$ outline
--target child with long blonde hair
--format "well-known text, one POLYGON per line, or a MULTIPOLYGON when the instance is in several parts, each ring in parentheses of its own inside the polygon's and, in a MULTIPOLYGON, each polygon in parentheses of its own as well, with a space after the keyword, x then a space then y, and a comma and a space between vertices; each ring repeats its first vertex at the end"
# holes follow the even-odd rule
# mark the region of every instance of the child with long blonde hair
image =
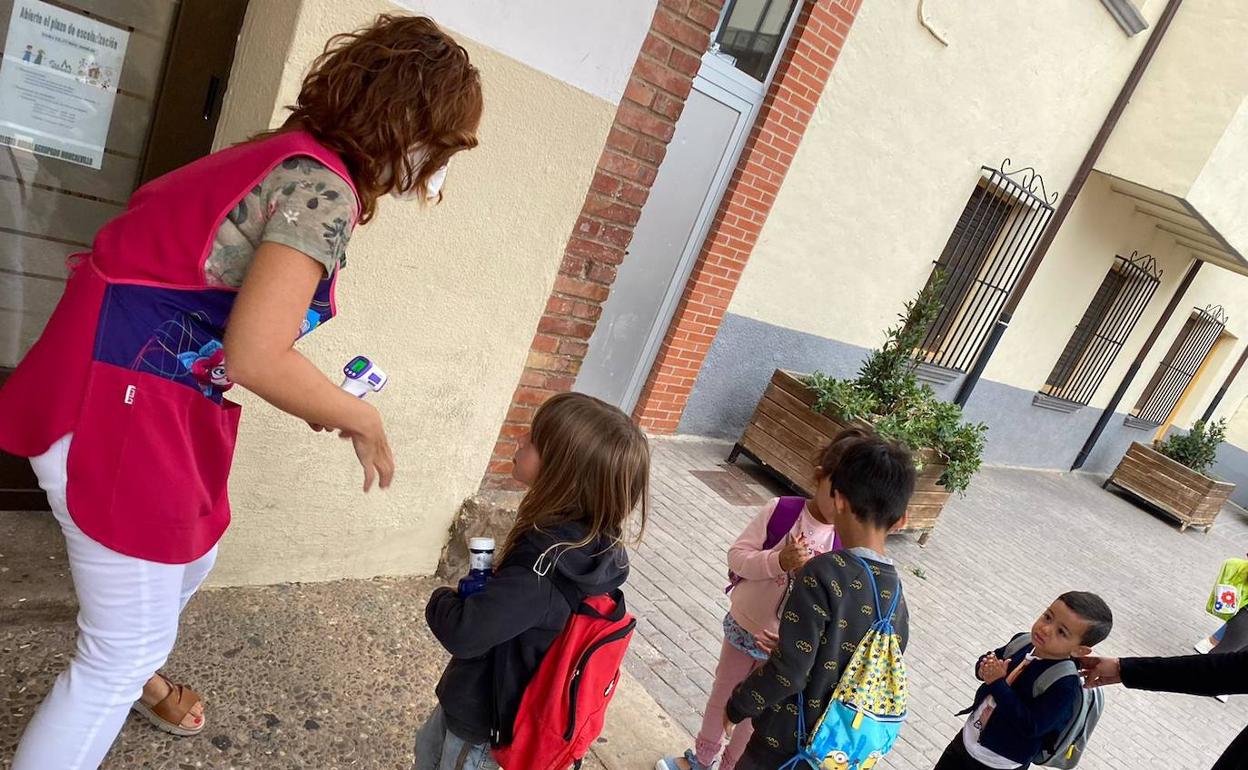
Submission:
POLYGON ((637 535, 644 529, 648 510, 649 447, 640 429, 621 410, 585 394, 565 393, 554 396, 537 410, 529 435, 522 438, 514 460, 513 477, 528 487, 511 530, 506 538, 494 574, 483 591, 462 598, 451 588, 438 589, 427 604, 426 619, 437 640, 453 655, 436 689, 439 704, 417 735, 415 770, 496 767, 490 753, 491 745, 506 745, 525 689, 545 654, 570 619, 572 608, 556 582, 585 598, 617 590, 629 575, 626 547, 633 511, 639 512, 637 535))

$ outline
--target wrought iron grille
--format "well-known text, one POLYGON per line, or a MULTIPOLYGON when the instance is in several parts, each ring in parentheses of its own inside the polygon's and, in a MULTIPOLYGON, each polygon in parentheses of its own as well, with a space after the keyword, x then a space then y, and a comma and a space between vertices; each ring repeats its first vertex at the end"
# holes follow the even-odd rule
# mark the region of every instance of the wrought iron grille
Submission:
POLYGON ((997 170, 986 166, 935 266, 931 281, 943 274, 945 283, 941 293, 942 307, 915 355, 918 360, 935 366, 965 372, 973 365, 997 317, 1017 282, 1040 236, 1053 214, 1058 194, 1049 195, 1039 174, 1031 167, 1011 171, 1008 157, 997 170))
POLYGON ((1151 255, 1140 256, 1134 251, 1130 258, 1118 255, 1047 379, 1044 391, 1046 395, 1081 405, 1089 403, 1156 291, 1162 274, 1151 255))
POLYGON ((1145 389, 1132 414, 1140 421, 1160 425, 1167 420, 1225 328, 1228 317, 1222 306, 1208 306, 1203 309, 1197 308, 1188 320, 1145 389))

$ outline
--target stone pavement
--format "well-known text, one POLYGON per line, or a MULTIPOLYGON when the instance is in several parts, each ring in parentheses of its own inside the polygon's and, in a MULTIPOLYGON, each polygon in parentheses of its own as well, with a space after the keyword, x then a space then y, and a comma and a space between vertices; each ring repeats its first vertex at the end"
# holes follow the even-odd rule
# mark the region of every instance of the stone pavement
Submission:
MULTIPOLYGON (((906 534, 890 539, 890 554, 901 568, 911 615, 911 643, 907 655, 911 686, 910 718, 887 768, 929 769, 963 721, 954 714, 970 703, 976 683, 971 670, 978 656, 1024 630, 1059 593, 1075 589, 1099 592, 1116 612, 1115 631, 1099 651, 1113 655, 1174 655, 1191 653, 1191 644, 1217 627, 1202 609, 1221 561, 1248 551, 1248 515, 1228 507, 1210 533, 1185 532, 1118 496, 1103 491, 1087 476, 988 468, 977 477, 967 498, 951 500, 925 550, 906 534)), ((691 733, 697 733, 722 639, 726 549, 755 512, 755 507, 731 504, 692 472, 720 485, 732 479, 718 472, 731 445, 723 442, 679 438, 654 440, 653 515, 643 544, 634 549, 629 601, 641 619, 627 667, 665 709, 691 733)), ((1207 768, 1248 720, 1248 697, 1234 698, 1226 706, 1210 698, 1145 693, 1116 688, 1107 691, 1107 708, 1081 769, 1207 768)), ((752 493, 762 499, 776 494, 753 472, 732 471, 738 483, 723 485, 741 501, 752 493)))
MULTIPOLYGON (((903 571, 912 619, 912 643, 907 656, 912 682, 911 718, 887 767, 926 769, 961 724, 954 713, 968 703, 975 684, 969 668, 979 654, 1024 628, 1060 592, 1076 587, 1101 592, 1118 613, 1116 632, 1101 649, 1109 654, 1182 654, 1217 625, 1201 609, 1220 561, 1248 550, 1248 521, 1238 509, 1228 509, 1208 536, 1176 528, 1079 477, 992 468, 978 477, 969 496, 948 506, 927 549, 920 549, 909 535, 892 539, 890 549, 903 571)), ((201 688, 209 706, 210 727, 201 739, 173 739, 132 717, 104 767, 108 770, 410 768, 412 735, 433 703, 432 689, 445 658, 423 624, 423 605, 436 580, 390 579, 203 591, 191 604, 168 672, 201 688)), ((720 467, 727 443, 664 438, 655 442, 654 515, 644 544, 636 549, 628 599, 640 625, 626 668, 649 694, 618 698, 608 723, 625 727, 597 751, 611 770, 649 770, 654 757, 672 745, 673 735, 653 700, 690 733, 696 733, 720 645, 726 549, 769 491, 749 475, 720 467), (708 482, 735 499, 726 501, 708 482)), ((17 737, 72 647, 74 614, 64 564, 49 517, 0 516, 0 769, 8 766, 17 737)), ((1114 690, 1083 769, 1205 768, 1248 719, 1248 696, 1223 705, 1209 699, 1114 690)))

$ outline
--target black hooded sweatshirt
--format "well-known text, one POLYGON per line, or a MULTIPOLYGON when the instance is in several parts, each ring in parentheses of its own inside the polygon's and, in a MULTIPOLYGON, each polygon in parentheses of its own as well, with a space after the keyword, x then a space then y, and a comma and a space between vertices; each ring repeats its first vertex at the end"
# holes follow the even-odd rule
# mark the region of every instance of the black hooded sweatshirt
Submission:
POLYGON ((523 694, 544 656, 571 617, 571 605, 552 580, 560 580, 582 597, 600 595, 618 589, 628 577, 627 552, 605 539, 574 550, 558 544, 579 542, 588 530, 580 523, 567 523, 542 532, 531 531, 520 538, 482 591, 463 600, 451 588, 440 588, 432 594, 426 609, 426 620, 435 637, 453 656, 435 690, 451 733, 472 744, 507 745, 523 694), (496 726, 500 735, 491 736, 496 726))

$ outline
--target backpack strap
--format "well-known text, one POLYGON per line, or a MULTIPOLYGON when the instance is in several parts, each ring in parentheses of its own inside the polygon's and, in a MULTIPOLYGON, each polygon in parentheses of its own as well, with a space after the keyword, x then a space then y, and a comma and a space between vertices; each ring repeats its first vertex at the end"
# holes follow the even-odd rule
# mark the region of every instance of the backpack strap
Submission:
MULTIPOLYGON (((764 540, 761 547, 762 551, 769 551, 782 541, 792 529, 800 517, 801 513, 807 502, 806 498, 798 496, 785 496, 780 497, 768 520, 764 540)), ((723 592, 728 595, 743 579, 730 570, 728 572, 729 582, 723 592)), ((834 545, 839 546, 839 534, 834 545)))
POLYGON ((882 612, 880 601, 880 595, 875 577, 869 565, 863 558, 851 552, 844 552, 859 562, 866 574, 871 587, 875 606, 877 624, 884 623, 891 625, 892 619, 896 611, 902 594, 902 585, 899 579, 897 582, 897 590, 888 609, 887 613, 882 612))
POLYGON ((1071 676, 1078 678, 1078 669, 1073 660, 1063 660, 1045 670, 1036 680, 1033 684, 1033 697, 1037 699, 1052 686, 1059 681, 1071 676))
POLYGON ((762 550, 769 550, 778 544, 788 535, 799 519, 802 511, 806 507, 807 499, 799 496, 786 496, 780 498, 768 521, 765 539, 762 546, 762 550))
POLYGON ((1021 632, 1013 637, 1003 650, 1003 654, 1006 659, 1011 659, 1031 643, 1029 632, 1021 632))
POLYGON ((586 595, 571 581, 552 571, 544 577, 549 580, 568 604, 571 610, 571 616, 584 615, 611 622, 617 622, 623 619, 627 612, 624 594, 622 590, 618 588, 604 594, 612 598, 614 605, 608 614, 604 614, 586 601, 590 597, 586 595))
POLYGON ((572 612, 575 614, 582 603, 583 599, 581 592, 568 581, 556 576, 553 570, 545 576, 564 598, 572 612))

